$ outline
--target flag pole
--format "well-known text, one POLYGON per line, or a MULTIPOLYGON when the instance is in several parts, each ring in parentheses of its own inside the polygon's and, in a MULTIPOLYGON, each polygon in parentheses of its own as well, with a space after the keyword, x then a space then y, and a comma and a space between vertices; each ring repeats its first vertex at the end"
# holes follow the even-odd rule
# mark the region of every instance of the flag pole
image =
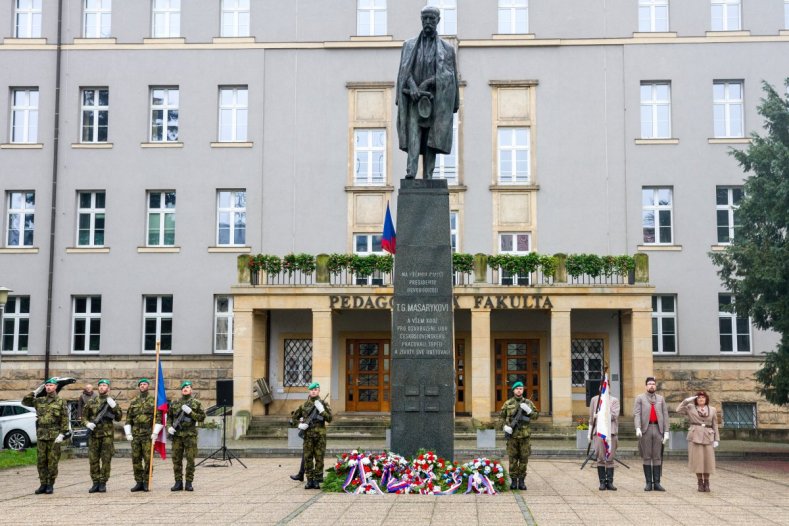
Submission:
MULTIPOLYGON (((154 393, 154 409, 152 425, 152 434, 156 424, 156 419, 158 403, 157 399, 159 378, 159 360, 160 342, 158 339, 155 346, 156 354, 156 364, 155 371, 156 379, 154 393)), ((153 467, 154 451, 154 439, 151 440, 150 448, 148 476, 148 487, 151 488, 153 467)))

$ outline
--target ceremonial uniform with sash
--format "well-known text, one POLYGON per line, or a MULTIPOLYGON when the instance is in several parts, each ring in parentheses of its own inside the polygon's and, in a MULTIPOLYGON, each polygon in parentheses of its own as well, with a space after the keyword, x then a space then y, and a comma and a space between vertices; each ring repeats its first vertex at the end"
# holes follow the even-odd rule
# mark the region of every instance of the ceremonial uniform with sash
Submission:
MULTIPOLYGON (((615 462, 614 459, 618 444, 618 417, 620 410, 620 401, 616 398, 610 395, 610 414, 611 418, 610 427, 610 435, 608 439, 609 446, 608 457, 606 457, 606 450, 604 441, 596 433, 594 437, 587 437, 593 440, 592 444, 596 461, 600 486, 599 490, 618 490, 613 484, 615 462)), ((590 401, 590 406, 589 419, 590 427, 589 434, 591 435, 592 428, 597 428, 594 424, 597 417, 596 411, 598 407, 599 395, 595 395, 590 401)))
POLYGON ((514 395, 504 403, 500 415, 500 420, 505 434, 510 436, 507 442, 507 452, 509 460, 511 483, 510 489, 526 490, 525 479, 527 474, 528 460, 531 452, 530 439, 530 421, 538 418, 539 414, 532 401, 523 396, 524 385, 519 381, 514 383, 512 387, 514 395), (515 415, 519 415, 517 421, 515 421, 515 415))
POLYGON ((114 454, 114 422, 119 422, 122 417, 122 410, 108 393, 110 384, 109 380, 103 379, 98 382, 98 396, 86 403, 83 413, 83 423, 90 431, 88 442, 88 450, 90 473, 93 485, 88 492, 92 493, 106 491, 106 484, 110 476, 112 458, 114 454))
POLYGON ((45 383, 46 396, 41 397, 37 396, 42 392, 41 387, 23 398, 22 404, 35 409, 37 414, 36 426, 37 446, 37 467, 41 486, 34 492, 38 494, 52 494, 55 480, 58 474, 58 466, 61 450, 61 444, 69 430, 69 421, 68 410, 65 400, 61 399, 56 391, 57 383, 56 378, 50 378, 45 383))
POLYGON ((662 474, 662 447, 668 440, 668 432, 669 420, 668 409, 664 397, 655 393, 656 387, 655 377, 647 377, 646 382, 647 392, 638 395, 635 400, 633 412, 639 451, 642 458, 646 483, 644 491, 665 491, 660 483, 662 474))
POLYGON ((154 397, 149 395, 148 390, 150 383, 147 378, 139 379, 138 386, 140 392, 131 402, 127 412, 126 421, 124 428, 127 440, 131 442, 131 446, 134 477, 136 484, 130 491, 148 491, 147 479, 150 465, 152 441, 150 437, 153 427, 154 397))
POLYGON ((294 412, 294 420, 300 423, 296 426, 304 432, 303 449, 303 456, 305 467, 305 473, 308 479, 305 489, 320 489, 320 481, 323 470, 326 445, 326 432, 325 423, 331 422, 332 416, 328 401, 324 402, 320 400, 320 386, 316 381, 309 385, 310 395, 306 401, 294 412))
POLYGON ((169 405, 168 420, 171 424, 168 430, 172 437, 172 453, 175 484, 170 490, 177 491, 184 489, 192 492, 195 469, 195 458, 197 454, 197 423, 203 422, 206 415, 199 400, 192 397, 192 385, 190 381, 184 381, 181 385, 182 397, 169 405), (186 457, 185 482, 184 486, 183 461, 186 457))

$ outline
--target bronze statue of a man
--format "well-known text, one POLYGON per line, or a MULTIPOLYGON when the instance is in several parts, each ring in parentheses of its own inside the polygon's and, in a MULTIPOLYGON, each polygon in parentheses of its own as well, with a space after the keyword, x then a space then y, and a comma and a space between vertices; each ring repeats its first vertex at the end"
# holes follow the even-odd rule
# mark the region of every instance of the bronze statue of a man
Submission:
POLYGON ((451 154, 453 137, 453 114, 459 110, 459 90, 454 47, 437 36, 437 26, 440 19, 440 9, 428 5, 421 10, 422 31, 418 37, 406 41, 403 45, 396 89, 396 103, 398 107, 397 129, 400 149, 408 153, 406 178, 415 178, 420 154, 424 155, 423 162, 423 177, 428 180, 432 178, 437 153, 451 154))

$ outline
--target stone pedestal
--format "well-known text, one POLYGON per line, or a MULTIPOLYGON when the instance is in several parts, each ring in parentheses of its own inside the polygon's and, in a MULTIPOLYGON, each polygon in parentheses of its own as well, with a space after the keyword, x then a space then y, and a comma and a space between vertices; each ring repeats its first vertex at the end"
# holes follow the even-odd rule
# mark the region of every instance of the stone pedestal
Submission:
POLYGON ((397 216, 397 253, 395 258, 392 327, 391 399, 392 427, 391 445, 393 451, 404 456, 413 455, 420 449, 432 450, 444 458, 453 459, 454 437, 455 377, 453 343, 453 299, 449 215, 449 196, 446 180, 403 179, 398 197, 397 216))

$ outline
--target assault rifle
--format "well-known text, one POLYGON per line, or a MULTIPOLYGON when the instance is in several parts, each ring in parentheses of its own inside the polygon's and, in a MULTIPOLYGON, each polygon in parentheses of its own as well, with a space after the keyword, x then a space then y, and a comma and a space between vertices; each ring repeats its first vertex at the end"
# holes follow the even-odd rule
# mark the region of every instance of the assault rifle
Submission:
POLYGON ((519 429, 523 422, 529 423, 530 417, 523 414, 523 410, 519 404, 517 410, 510 421, 508 425, 512 428, 512 433, 504 433, 505 441, 508 441, 517 430, 519 429))
MULTIPOLYGON (((97 426, 104 420, 113 421, 114 417, 114 412, 110 407, 106 400, 105 401, 96 416, 91 422, 97 426), (111 412, 111 416, 107 416, 107 412, 111 412)), ((90 436, 91 431, 90 428, 87 428, 86 437, 90 436)))
MULTIPOLYGON (((183 410, 183 405, 189 405, 188 403, 181 405, 181 409, 175 419, 171 427, 173 427, 177 432, 180 428, 180 427, 184 422, 189 423, 193 421, 183 410)), ((190 407, 191 410, 191 406, 190 407)))
MULTIPOLYGON (((313 405, 313 408, 307 418, 303 423, 307 424, 308 430, 314 421, 320 422, 324 421, 324 417, 319 414, 317 407, 313 405)), ((298 434, 299 438, 304 438, 306 430, 299 430, 298 434)), ((325 403, 329 395, 328 392, 321 402, 325 403)))

